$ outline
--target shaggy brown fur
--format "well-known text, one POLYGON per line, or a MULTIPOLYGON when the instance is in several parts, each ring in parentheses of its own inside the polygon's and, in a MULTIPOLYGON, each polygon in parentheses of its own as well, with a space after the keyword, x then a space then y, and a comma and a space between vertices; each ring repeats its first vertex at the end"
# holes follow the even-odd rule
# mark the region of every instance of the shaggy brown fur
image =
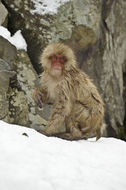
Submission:
POLYGON ((39 106, 42 107, 42 103, 47 103, 51 102, 55 105, 48 122, 48 125, 44 132, 41 132, 48 136, 57 136, 65 139, 72 140, 87 138, 91 136, 96 136, 97 140, 101 137, 101 132, 103 127, 104 109, 103 102, 95 86, 91 81, 87 75, 77 67, 75 56, 72 50, 67 46, 63 44, 59 43, 52 43, 46 47, 40 59, 41 60, 44 71, 42 74, 41 80, 42 88, 36 89, 33 95, 34 99, 39 106), (49 58, 55 54, 59 54, 65 56, 67 60, 63 66, 63 70, 61 74, 53 73, 51 69, 51 62, 49 58), (66 133, 59 133, 60 129, 64 124, 66 128, 66 133))

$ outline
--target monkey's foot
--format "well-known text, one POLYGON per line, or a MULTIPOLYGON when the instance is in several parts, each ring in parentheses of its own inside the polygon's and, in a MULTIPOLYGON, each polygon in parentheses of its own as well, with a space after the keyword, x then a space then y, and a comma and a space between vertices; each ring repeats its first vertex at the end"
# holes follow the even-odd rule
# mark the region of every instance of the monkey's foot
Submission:
POLYGON ((83 138, 79 136, 74 136, 70 133, 62 133, 55 135, 55 136, 63 139, 72 141, 73 140, 78 140, 85 139, 86 140, 88 138, 84 138, 83 136, 83 138))

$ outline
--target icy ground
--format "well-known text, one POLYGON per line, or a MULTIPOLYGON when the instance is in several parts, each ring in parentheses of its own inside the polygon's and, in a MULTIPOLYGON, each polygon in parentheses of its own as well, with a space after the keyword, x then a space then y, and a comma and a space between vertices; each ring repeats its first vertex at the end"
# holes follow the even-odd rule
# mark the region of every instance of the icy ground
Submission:
POLYGON ((48 14, 52 15, 57 13, 57 9, 62 5, 67 2, 71 0, 32 0, 32 1, 34 4, 34 10, 31 10, 31 13, 34 14, 36 13, 41 15, 48 14))
POLYGON ((21 33, 21 30, 18 30, 12 37, 11 34, 8 30, 8 29, 2 26, 0 26, 0 36, 4 37, 6 39, 18 49, 16 50, 23 49, 26 51, 27 51, 27 46, 26 42, 21 33))
POLYGON ((99 141, 95 142, 95 139, 76 141, 71 142, 60 139, 53 137, 47 137, 35 131, 35 130, 15 125, 11 125, 4 122, 0 120, 0 190, 126 190, 126 142, 112 138, 101 138, 99 141))

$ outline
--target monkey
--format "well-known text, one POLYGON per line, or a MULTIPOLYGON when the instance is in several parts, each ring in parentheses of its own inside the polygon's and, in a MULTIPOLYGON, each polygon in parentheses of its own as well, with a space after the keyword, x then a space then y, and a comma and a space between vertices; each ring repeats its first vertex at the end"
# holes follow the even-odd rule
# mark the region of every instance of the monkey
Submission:
POLYGON ((91 80, 87 74, 78 67, 75 55, 72 49, 68 46, 62 43, 55 42, 48 45, 44 50, 40 57, 40 61, 44 70, 41 76, 40 82, 41 84, 41 88, 37 88, 34 90, 33 97, 35 101, 40 108, 43 107, 43 103, 47 104, 52 103, 54 107, 50 116, 48 122, 47 126, 44 131, 40 131, 47 136, 55 136, 64 139, 69 140, 73 140, 86 139, 95 135, 97 141, 101 137, 104 124, 103 119, 104 121, 104 104, 102 99, 96 87, 91 80), (65 127, 66 132, 59 132, 63 124, 65 127))

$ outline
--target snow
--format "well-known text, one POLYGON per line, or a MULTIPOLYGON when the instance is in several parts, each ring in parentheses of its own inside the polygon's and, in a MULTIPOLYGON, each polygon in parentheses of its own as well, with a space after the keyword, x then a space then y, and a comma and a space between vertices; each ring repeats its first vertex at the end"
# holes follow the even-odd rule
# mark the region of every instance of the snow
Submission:
POLYGON ((31 13, 34 14, 36 13, 41 15, 48 14, 52 15, 57 13, 58 8, 62 5, 71 0, 32 0, 32 1, 34 4, 34 10, 31 10, 31 13))
POLYGON ((2 26, 0 26, 0 36, 4 37, 6 39, 18 49, 16 50, 23 49, 26 51, 27 51, 27 45, 24 38, 23 37, 21 33, 21 30, 18 30, 12 37, 11 34, 8 30, 8 29, 2 26))
POLYGON ((27 128, 16 125, 8 124, 0 120, 0 189, 3 190, 72 190, 126 190, 126 142, 113 138, 102 138, 96 142, 94 138, 87 141, 86 140, 74 141, 68 141, 64 140, 54 137, 47 137, 39 133, 32 129, 27 128), (22 135, 24 132, 29 136, 22 135))

